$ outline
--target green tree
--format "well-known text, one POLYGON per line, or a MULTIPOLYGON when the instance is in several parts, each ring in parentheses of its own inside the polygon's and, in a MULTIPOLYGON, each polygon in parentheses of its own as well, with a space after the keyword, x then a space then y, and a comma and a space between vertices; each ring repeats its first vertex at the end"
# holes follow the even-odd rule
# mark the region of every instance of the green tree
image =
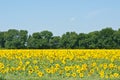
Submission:
POLYGON ((27 42, 27 47, 30 48, 35 49, 39 49, 40 47, 40 38, 41 40, 40 33, 38 32, 34 33, 33 32, 32 37, 30 34, 27 42))
POLYGON ((87 34, 81 33, 78 35, 78 40, 79 48, 86 48, 88 45, 86 38, 87 40, 87 34))
POLYGON ((37 32, 32 34, 32 36, 29 36, 27 46, 28 44, 28 48, 41 49, 49 49, 50 47, 50 43, 49 43, 51 38, 52 38, 53 35, 52 32, 48 31, 44 31, 40 32, 37 32))
POLYGON ((107 48, 112 48, 112 47, 114 43, 113 39, 112 38, 113 35, 115 31, 111 28, 105 28, 101 30, 99 35, 98 42, 96 45, 99 46, 97 47, 101 49, 102 47, 102 49, 107 48))
POLYGON ((5 40, 6 40, 5 44, 5 48, 9 49, 13 49, 18 48, 20 44, 19 35, 19 31, 14 29, 12 29, 8 30, 5 34, 5 40))
POLYGON ((5 32, 0 32, 0 48, 5 48, 5 41, 4 36, 5 32))
POLYGON ((88 48, 90 49, 94 49, 99 48, 95 45, 98 43, 99 37, 98 39, 99 33, 99 31, 93 31, 95 32, 90 32, 88 35, 88 39, 87 37, 88 41, 88 48))
POLYGON ((64 48, 70 49, 71 48, 76 48, 77 46, 78 34, 74 32, 66 32, 66 34, 63 34, 60 41, 61 47, 64 48))
POLYGON ((60 37, 61 36, 53 36, 52 32, 45 30, 46 31, 36 32, 31 35, 28 35, 28 32, 26 30, 22 30, 10 29, 9 30, 4 32, 0 32, 0 48, 11 49, 22 49, 26 48, 31 49, 48 49, 52 48, 54 49, 61 48, 68 49, 72 49, 76 48, 75 49, 79 48, 79 49, 83 48, 88 49, 115 49, 119 48, 120 50, 120 29, 116 30, 113 30, 112 28, 106 27, 108 28, 105 28, 99 31, 94 31, 87 34, 83 33, 79 33, 79 35, 75 32, 67 32, 60 37))
POLYGON ((41 48, 48 49, 50 48, 50 41, 53 35, 53 33, 49 31, 45 30, 45 31, 40 32, 41 38, 40 42, 41 46, 41 48))
POLYGON ((28 33, 28 31, 26 30, 20 30, 19 35, 20 44, 20 48, 26 48, 27 46, 28 33))
POLYGON ((50 48, 56 49, 60 48, 60 36, 55 36, 51 38, 49 42, 50 44, 50 48))
POLYGON ((23 30, 17 31, 19 30, 13 29, 11 29, 6 32, 4 38, 5 36, 5 48, 10 49, 16 49, 25 48, 27 41, 27 31, 23 30))
POLYGON ((119 30, 114 32, 112 38, 113 36, 113 41, 114 43, 112 47, 115 48, 120 49, 120 28, 119 30))

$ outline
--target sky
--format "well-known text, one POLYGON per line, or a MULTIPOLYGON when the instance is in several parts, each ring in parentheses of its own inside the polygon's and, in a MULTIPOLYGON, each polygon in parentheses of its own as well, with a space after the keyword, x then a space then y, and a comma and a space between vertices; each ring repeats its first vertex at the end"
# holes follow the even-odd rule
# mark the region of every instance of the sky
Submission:
POLYGON ((72 32, 74 31, 78 33, 88 33, 93 31, 100 30, 107 27, 113 27, 111 28, 118 30, 116 29, 120 28, 120 0, 0 0, 0 31, 6 31, 10 29, 27 30, 31 34, 35 32, 40 32, 44 30, 46 30, 51 31, 54 35, 59 36, 67 32, 72 32))

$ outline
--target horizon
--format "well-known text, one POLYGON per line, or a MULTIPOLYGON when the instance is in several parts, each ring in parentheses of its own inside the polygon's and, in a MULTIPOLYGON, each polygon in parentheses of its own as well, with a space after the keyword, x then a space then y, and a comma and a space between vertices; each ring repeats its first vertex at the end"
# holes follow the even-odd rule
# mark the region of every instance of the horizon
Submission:
MULTIPOLYGON (((81 33, 88 34, 95 31, 101 31, 102 29, 111 28, 114 30, 117 30, 117 32, 120 28, 116 29, 114 29, 111 27, 106 27, 99 30, 96 30, 88 32, 78 32, 80 33, 77 32, 75 33, 80 34, 81 33)), ((60 34, 62 35, 54 35, 54 33, 52 31, 48 30, 41 30, 44 31, 49 31, 53 33, 53 36, 61 36, 67 32, 60 34)), ((31 33, 30 34, 28 30, 25 31, 28 31, 28 35, 32 35, 33 33, 37 33, 35 32, 31 33)), ((19 31, 21 30, 25 30, 23 29, 14 29, 19 31)), ((9 30, 10 30, 9 28, 8 30, 2 31, 0 31, 1 32, 5 32, 9 30)), ((74 32, 76 31, 66 31, 69 32, 74 32)), ((40 32, 42 31, 37 31, 40 32)))

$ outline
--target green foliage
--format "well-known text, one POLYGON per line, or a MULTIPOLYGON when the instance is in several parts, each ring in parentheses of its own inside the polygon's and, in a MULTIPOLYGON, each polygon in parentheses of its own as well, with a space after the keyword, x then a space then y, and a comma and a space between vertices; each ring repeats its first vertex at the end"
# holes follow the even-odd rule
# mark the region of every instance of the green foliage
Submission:
POLYGON ((62 39, 58 36, 54 36, 50 39, 49 44, 50 42, 50 48, 57 49, 55 48, 60 48, 60 39, 62 39))
POLYGON ((3 48, 5 46, 5 42, 4 35, 5 32, 0 32, 0 48, 3 48))
POLYGON ((78 37, 77 33, 73 32, 66 32, 66 34, 63 34, 61 38, 61 42, 59 43, 61 43, 61 47, 64 48, 68 48, 68 49, 77 47, 77 43, 78 37))
POLYGON ((6 80, 1 74, 0 76, 0 80, 6 80))
POLYGON ((11 29, 6 32, 4 32, 4 38, 5 42, 3 48, 10 49, 16 49, 25 48, 26 47, 25 44, 27 41, 27 33, 29 33, 25 30, 20 30, 20 31, 13 29, 11 29))
POLYGON ((96 49, 119 49, 120 47, 120 29, 116 30, 112 30, 114 29, 107 27, 109 28, 105 28, 99 31, 94 31, 87 34, 83 33, 76 34, 78 33, 74 32, 67 32, 61 36, 53 36, 53 33, 49 31, 45 30, 46 31, 36 32, 31 35, 28 35, 28 32, 26 30, 22 30, 10 29, 9 30, 4 32, 0 32, 0 48, 3 49, 27 49, 25 48, 32 49, 62 49, 62 48, 65 49, 96 49))
POLYGON ((29 36, 27 44, 27 47, 31 49, 31 48, 34 49, 46 49, 50 48, 50 41, 53 35, 52 32, 48 31, 44 31, 40 32, 37 32, 32 34, 32 36, 29 36))

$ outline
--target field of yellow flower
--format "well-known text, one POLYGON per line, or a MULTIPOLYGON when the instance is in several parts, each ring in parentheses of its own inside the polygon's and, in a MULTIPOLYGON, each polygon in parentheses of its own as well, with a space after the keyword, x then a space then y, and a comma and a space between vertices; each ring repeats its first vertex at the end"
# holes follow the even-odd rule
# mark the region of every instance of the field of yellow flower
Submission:
POLYGON ((71 50, 67 49, 63 50, 55 49, 57 50, 0 50, 0 80, 2 79, 3 80, 110 80, 119 80, 120 78, 120 50, 71 50))

